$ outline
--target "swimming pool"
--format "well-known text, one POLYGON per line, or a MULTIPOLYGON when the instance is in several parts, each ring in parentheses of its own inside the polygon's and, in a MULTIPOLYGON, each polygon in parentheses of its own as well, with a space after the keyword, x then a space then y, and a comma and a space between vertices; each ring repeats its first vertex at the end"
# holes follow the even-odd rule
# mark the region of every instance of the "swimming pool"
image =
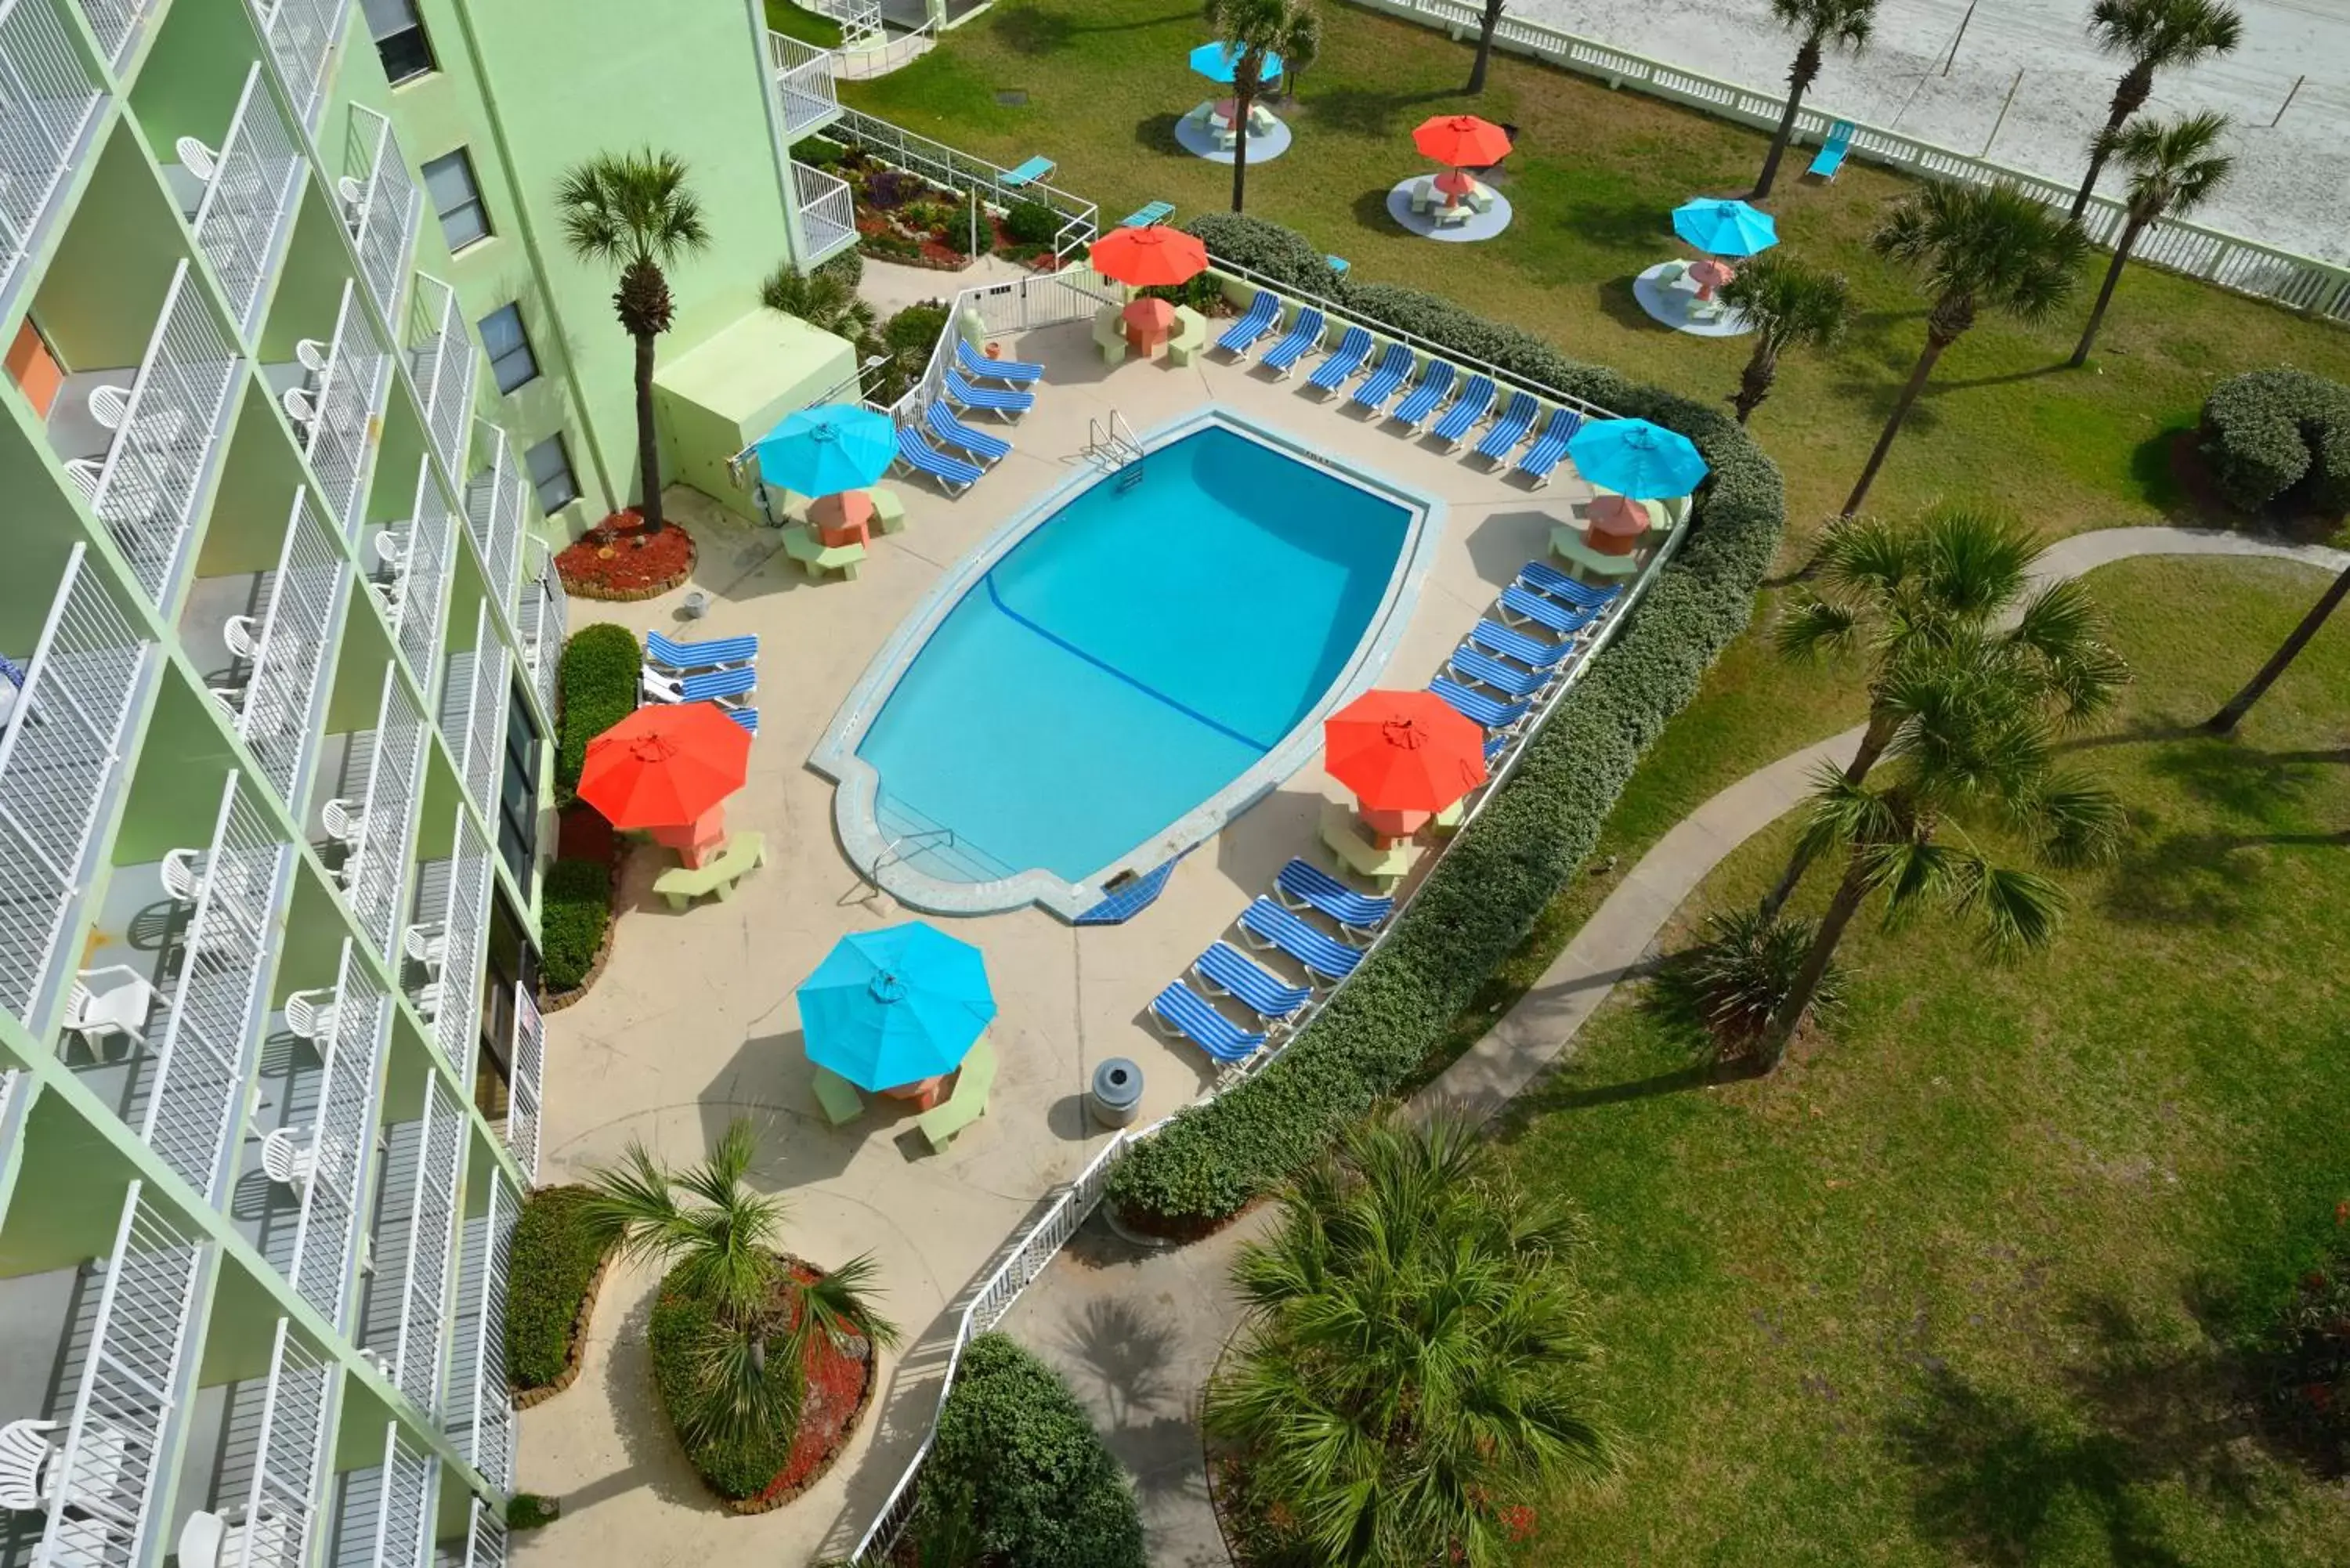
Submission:
POLYGON ((1080 475, 1005 528, 946 583, 878 661, 815 762, 847 783, 837 812, 849 852, 905 902, 954 912, 1036 901, 1074 914, 1117 869, 1148 869, 1215 830, 1226 815, 1315 753, 1318 717, 1332 700, 1368 683, 1374 649, 1408 577, 1431 505, 1424 499, 1329 469, 1274 433, 1216 412, 1155 434, 1142 461, 1116 472, 1080 475))

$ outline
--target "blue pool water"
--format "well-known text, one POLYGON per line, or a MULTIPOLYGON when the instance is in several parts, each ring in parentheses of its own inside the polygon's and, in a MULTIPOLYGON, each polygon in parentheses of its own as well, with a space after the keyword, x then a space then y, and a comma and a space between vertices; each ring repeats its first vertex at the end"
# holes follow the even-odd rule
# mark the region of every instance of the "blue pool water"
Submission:
POLYGON ((976 881, 1038 867, 1076 882, 1101 871, 1232 783, 1311 713, 1350 660, 1385 596, 1410 533, 1410 511, 1229 429, 1212 424, 1149 453, 1139 472, 1097 480, 1029 533, 966 592, 919 649, 857 748, 879 775, 878 817, 887 839, 936 826, 953 829, 953 848, 920 856, 919 868, 943 880, 976 881))

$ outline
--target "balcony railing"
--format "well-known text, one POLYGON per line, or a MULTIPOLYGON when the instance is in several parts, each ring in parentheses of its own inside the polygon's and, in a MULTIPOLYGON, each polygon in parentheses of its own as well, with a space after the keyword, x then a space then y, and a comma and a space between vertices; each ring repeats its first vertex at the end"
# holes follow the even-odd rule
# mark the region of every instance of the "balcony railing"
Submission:
POLYGON ((432 692, 437 673, 453 549, 457 515, 429 457, 420 460, 417 485, 409 520, 389 526, 400 563, 390 569, 390 581, 378 583, 380 596, 389 606, 395 639, 421 691, 432 692))
POLYGON ((490 852, 462 807, 455 813, 451 857, 427 864, 420 876, 419 909, 438 914, 418 929, 411 947, 422 947, 429 955, 424 963, 427 976, 416 993, 417 1007, 433 1026, 435 1041, 469 1094, 473 1089, 481 1025, 480 1005, 493 872, 490 852))
POLYGON ((827 259, 856 240, 853 194, 846 182, 795 161, 791 163, 804 237, 809 253, 802 260, 803 271, 827 259))
POLYGON ((338 183, 338 192, 366 282, 386 321, 397 327, 400 319, 399 307, 421 213, 421 196, 405 161, 390 119, 374 110, 354 104, 346 172, 338 183))
POLYGON ((147 15, 155 8, 153 0, 80 0, 82 8, 109 64, 120 71, 141 31, 147 15))
POLYGON ((380 1463, 346 1473, 343 1477, 336 1536, 328 1558, 332 1568, 427 1568, 432 1554, 440 1467, 439 1458, 407 1437, 397 1421, 386 1423, 380 1463))
POLYGON ((536 1180, 540 1152, 540 1110, 544 1062, 544 1023, 528 984, 517 983, 515 989, 515 1039, 506 1116, 504 1130, 504 1140, 527 1180, 536 1180))
POLYGON ((316 1113, 302 1147, 307 1168, 288 1269, 289 1283, 338 1331, 347 1322, 358 1266, 363 1205, 377 1127, 377 1091, 389 1045, 391 1012, 388 997, 348 937, 343 946, 326 1041, 322 1044, 324 1079, 316 1113))
POLYGON ((567 597, 555 566, 553 550, 542 542, 538 545, 539 569, 525 585, 517 627, 525 670, 549 722, 556 713, 557 675, 567 632, 567 597))
POLYGON ((112 1251, 98 1276, 100 1293, 88 1333, 61 1453, 50 1459, 47 1516, 33 1562, 58 1567, 132 1565, 148 1561, 149 1532, 167 1514, 162 1505, 168 1463, 166 1431, 193 1375, 188 1360, 198 1289, 207 1262, 204 1248, 145 1196, 140 1182, 128 1188, 112 1251))
POLYGON ((400 684, 397 672, 387 668, 360 805, 361 822, 357 846, 340 871, 348 899, 364 931, 385 960, 397 962, 404 892, 424 783, 427 753, 423 719, 400 684))
POLYGON ((447 1429, 473 1468, 502 1493, 513 1490, 514 1417, 505 1355, 505 1299, 517 1200, 503 1179, 494 1175, 489 1182, 488 1205, 483 1213, 463 1222, 455 1340, 447 1393, 447 1429))
MULTIPOLYGON (((385 1215, 374 1250, 378 1290, 388 1290, 381 1335, 369 1332, 370 1345, 380 1350, 383 1336, 390 1339, 388 1369, 391 1382, 421 1410, 435 1416, 443 1365, 443 1325, 465 1114, 436 1069, 427 1067, 424 1106, 419 1120, 394 1127, 386 1139, 385 1215)), ((371 1310, 369 1329, 376 1329, 378 1314, 371 1310)))
POLYGON ((452 656, 442 700, 441 730, 456 757, 464 789, 486 819, 494 813, 502 758, 510 682, 509 654, 494 631, 486 602, 478 607, 474 648, 452 656))
POLYGON ((507 1559, 507 1529, 493 1506, 477 1498, 472 1501, 463 1568, 504 1568, 507 1559))
POLYGON ((22 1021, 34 1021, 55 962, 68 911, 90 881, 93 833, 112 784, 124 773, 125 728, 141 691, 150 646, 76 544, 5 725, 0 727, 0 1003, 22 1021))
POLYGON ((297 1568, 309 1562, 328 1478, 338 1373, 294 1332, 290 1319, 278 1319, 258 1425, 249 1437, 232 1427, 230 1451, 223 1456, 230 1479, 244 1479, 242 1500, 222 1517, 229 1531, 219 1560, 224 1568, 297 1568))
POLYGON ((343 33, 349 0, 246 0, 265 37, 285 89, 306 131, 314 130, 326 96, 332 54, 343 33))
POLYGON ((303 435, 306 454, 319 482, 325 501, 339 526, 356 529, 361 495, 376 446, 390 385, 390 358, 370 316, 359 306, 356 284, 346 283, 328 359, 313 401, 314 415, 303 435))
POLYGON ((838 104, 830 52, 771 30, 768 34, 770 61, 782 106, 786 143, 794 143, 837 113, 838 104))
POLYGON ((307 168, 295 135, 283 118, 257 63, 250 68, 230 127, 192 223, 197 242, 222 283, 240 328, 250 335, 256 327, 266 284, 289 233, 307 168))
POLYGON ((233 1176, 238 1129, 268 1009, 265 979, 294 862, 290 846, 276 837, 255 803, 244 796, 241 776, 232 773, 224 784, 210 845, 196 863, 197 891, 170 999, 168 1020, 141 1092, 140 1136, 172 1169, 217 1204, 233 1176))
POLYGON ((466 499, 468 524, 478 550, 494 600, 508 614, 515 604, 521 558, 521 538, 524 515, 525 475, 504 431, 483 421, 491 439, 488 466, 468 484, 466 499))
POLYGON ((205 305, 185 261, 174 271, 157 325, 132 384, 124 421, 107 455, 91 494, 91 507, 109 530, 151 601, 164 605, 178 572, 199 489, 213 450, 225 438, 220 428, 239 364, 239 355, 205 305))
POLYGON ((7 111, 0 116, 0 164, 10 175, 0 186, 0 304, 19 279, 21 263, 54 211, 64 178, 83 150, 82 142, 105 96, 105 87, 75 43, 68 21, 56 9, 57 0, 0 0, 0 98, 5 98, 7 111))
POLYGON ((462 483, 466 475, 467 438, 470 431, 477 358, 455 290, 439 279, 419 274, 422 285, 413 308, 411 366, 416 383, 424 399, 427 428, 452 486, 462 483))
POLYGON ((242 701, 236 728, 280 798, 297 817, 301 814, 309 763, 316 747, 329 686, 326 654, 342 623, 348 578, 345 559, 331 535, 312 513, 307 488, 296 492, 279 564, 270 581, 253 673, 242 701))

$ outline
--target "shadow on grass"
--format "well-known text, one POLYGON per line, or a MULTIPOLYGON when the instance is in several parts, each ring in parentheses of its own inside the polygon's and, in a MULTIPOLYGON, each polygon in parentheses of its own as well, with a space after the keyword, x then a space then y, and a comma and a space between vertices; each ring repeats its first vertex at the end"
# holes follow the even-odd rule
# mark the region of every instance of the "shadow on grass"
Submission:
POLYGON ((1358 225, 1374 233, 1388 234, 1405 234, 1410 233, 1395 220, 1387 204, 1391 186, 1379 185, 1358 194, 1350 204, 1351 214, 1358 225))
POLYGON ((1176 129, 1181 118, 1178 112, 1163 112, 1148 116, 1136 123, 1134 138, 1136 144, 1151 151, 1180 153, 1187 157, 1191 156, 1177 140, 1176 129))
POLYGON ((2176 427, 2161 431, 2137 444, 2132 451, 2128 472, 2142 500, 2174 521, 2204 521, 2201 510, 2181 484, 2174 462, 2174 451, 2180 441, 2193 434, 2191 427, 2176 427))
POLYGON ((1079 36, 1146 30, 1194 19, 1198 12, 1188 9, 1115 23, 1081 26, 1066 14, 1029 4, 996 11, 991 26, 992 36, 1014 53, 1037 57, 1066 50, 1079 36))
POLYGON ((1920 399, 1940 397, 1954 392, 2021 383, 2068 371, 2072 367, 2061 362, 2000 375, 1966 379, 1934 379, 1921 390, 1920 399))
POLYGON ((2147 757, 2146 764, 2150 774, 2176 784, 2194 798, 2232 816, 2274 827, 2299 826, 2279 820, 2279 813, 2298 805, 2324 777, 2327 763, 2344 759, 2345 752, 2273 753, 2235 744, 2222 738, 2196 734, 2147 757))
POLYGON ((1315 122, 1336 130, 1373 138, 1387 137, 1397 130, 1400 115, 1414 107, 1458 96, 1451 89, 1404 93, 1358 87, 1333 87, 1315 92, 1299 103, 1299 111, 1315 122))

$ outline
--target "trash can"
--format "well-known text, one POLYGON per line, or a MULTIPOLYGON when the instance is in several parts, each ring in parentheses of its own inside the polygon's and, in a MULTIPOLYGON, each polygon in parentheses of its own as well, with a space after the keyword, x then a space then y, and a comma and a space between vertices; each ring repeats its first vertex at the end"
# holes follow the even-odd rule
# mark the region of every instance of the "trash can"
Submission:
POLYGON ((1100 1064, 1095 1073, 1089 1097, 1092 1115, 1098 1123, 1110 1128, 1131 1125, 1138 1117, 1143 1087, 1143 1075, 1138 1064, 1126 1058, 1110 1058, 1100 1064))

